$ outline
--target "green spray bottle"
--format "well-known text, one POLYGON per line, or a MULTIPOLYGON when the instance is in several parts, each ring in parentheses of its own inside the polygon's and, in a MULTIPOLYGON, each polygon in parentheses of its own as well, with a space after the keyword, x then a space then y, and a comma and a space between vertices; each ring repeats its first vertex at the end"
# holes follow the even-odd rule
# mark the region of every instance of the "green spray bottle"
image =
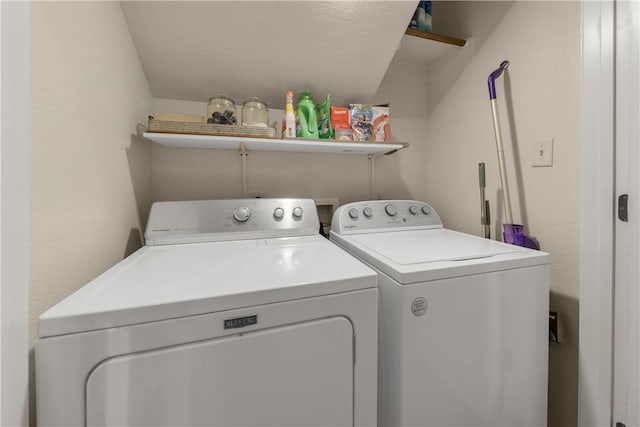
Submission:
POLYGON ((316 115, 315 106, 312 99, 311 93, 307 92, 302 92, 299 97, 299 100, 297 108, 297 122, 296 137, 300 138, 315 139, 319 138, 316 115))

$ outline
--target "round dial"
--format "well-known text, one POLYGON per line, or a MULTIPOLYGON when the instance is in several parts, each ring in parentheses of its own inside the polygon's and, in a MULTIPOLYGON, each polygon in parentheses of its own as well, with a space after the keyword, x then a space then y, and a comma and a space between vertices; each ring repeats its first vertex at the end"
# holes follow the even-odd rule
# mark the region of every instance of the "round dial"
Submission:
POLYGON ((350 218, 355 220, 356 219, 359 217, 359 213, 357 209, 355 208, 351 208, 348 212, 350 218))
POLYGON ((422 207, 422 211, 425 215, 429 215, 431 213, 430 209, 426 206, 424 206, 422 207))
POLYGON ((385 207, 385 212, 390 216, 395 216, 397 213, 397 208, 394 206, 396 205, 388 204, 385 207))
POLYGON ((246 222, 250 217, 251 216, 251 212, 249 208, 245 207, 237 207, 233 212, 233 217, 236 221, 241 222, 246 222))
POLYGON ((418 207, 414 206, 416 205, 411 205, 409 208, 409 212, 413 215, 417 215, 419 212, 418 207))
POLYGON ((274 210, 273 214, 274 218, 278 219, 282 219, 284 216, 284 209, 280 207, 278 207, 274 210))
POLYGON ((373 213, 372 209, 370 207, 366 207, 363 209, 363 213, 365 217, 370 218, 372 217, 373 213))
POLYGON ((293 217, 297 218, 301 218, 303 213, 303 209, 300 207, 295 207, 292 212, 293 216, 293 217))

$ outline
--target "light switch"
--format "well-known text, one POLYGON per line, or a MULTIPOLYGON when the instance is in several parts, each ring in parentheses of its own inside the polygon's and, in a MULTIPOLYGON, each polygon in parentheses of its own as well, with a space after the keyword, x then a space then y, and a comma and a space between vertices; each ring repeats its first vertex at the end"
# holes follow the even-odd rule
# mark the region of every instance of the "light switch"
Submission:
POLYGON ((533 167, 551 167, 553 164, 553 138, 542 138, 534 141, 532 148, 532 163, 531 163, 533 167))

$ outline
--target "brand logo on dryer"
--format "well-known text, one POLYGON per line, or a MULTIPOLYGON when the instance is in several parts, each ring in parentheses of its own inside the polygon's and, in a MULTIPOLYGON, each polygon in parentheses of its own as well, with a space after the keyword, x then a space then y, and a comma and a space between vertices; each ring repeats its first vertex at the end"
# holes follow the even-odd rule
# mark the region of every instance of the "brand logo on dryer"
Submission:
POLYGON ((411 305, 411 309, 412 313, 416 316, 421 316, 425 314, 428 308, 428 302, 426 298, 422 297, 418 297, 413 300, 413 301, 411 305))
POLYGON ((257 324, 257 315, 249 315, 251 316, 246 316, 224 320, 224 329, 228 329, 241 328, 257 324))

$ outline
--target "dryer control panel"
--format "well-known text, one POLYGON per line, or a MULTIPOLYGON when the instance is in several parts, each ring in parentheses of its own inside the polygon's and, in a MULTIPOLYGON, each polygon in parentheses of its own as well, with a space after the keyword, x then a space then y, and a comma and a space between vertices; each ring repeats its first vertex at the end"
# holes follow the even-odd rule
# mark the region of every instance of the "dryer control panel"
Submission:
POLYGON ((146 245, 158 245, 267 238, 314 235, 319 233, 319 221, 315 203, 312 199, 291 199, 287 198, 267 199, 244 199, 156 202, 152 206, 145 234, 146 245))
POLYGON ((442 223, 437 213, 431 206, 424 202, 408 200, 375 200, 349 203, 338 208, 332 218, 332 232, 339 234, 347 234, 351 233, 402 230, 433 228, 442 228, 442 223))

